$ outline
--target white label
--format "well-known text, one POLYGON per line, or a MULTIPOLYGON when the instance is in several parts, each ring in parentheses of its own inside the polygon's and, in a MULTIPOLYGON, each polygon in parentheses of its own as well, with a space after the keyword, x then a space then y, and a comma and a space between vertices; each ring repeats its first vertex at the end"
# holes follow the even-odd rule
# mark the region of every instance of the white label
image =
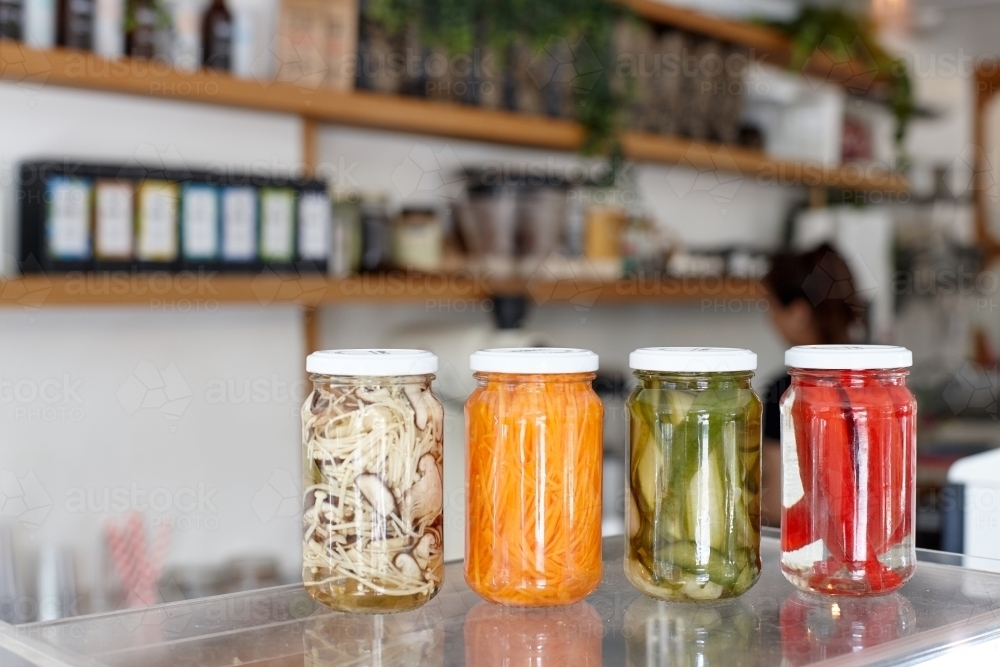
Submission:
POLYGON ((222 258, 227 261, 251 261, 256 259, 257 251, 256 216, 256 191, 249 187, 235 187, 224 189, 222 197, 222 258))
POLYGON ((184 192, 182 208, 182 244, 184 257, 190 259, 211 259, 217 257, 219 252, 218 209, 218 199, 215 187, 204 185, 187 186, 184 192))
POLYGON ((133 217, 133 187, 131 183, 106 182, 95 185, 95 252, 98 257, 127 260, 132 258, 134 237, 133 217))
POLYGON ((165 182, 146 182, 139 189, 139 218, 137 248, 137 258, 144 261, 173 261, 177 256, 177 185, 165 182))
POLYGON ((88 181, 68 178, 54 178, 49 181, 48 234, 48 248, 51 256, 58 259, 88 259, 90 255, 89 200, 91 187, 88 181))
POLYGON ((302 193, 299 204, 299 224, 298 245, 299 255, 303 260, 322 261, 328 259, 330 248, 331 206, 329 198, 325 192, 314 191, 302 193))
POLYGON ((264 190, 261 194, 261 255, 265 260, 280 261, 291 261, 294 257, 294 193, 290 190, 264 190))

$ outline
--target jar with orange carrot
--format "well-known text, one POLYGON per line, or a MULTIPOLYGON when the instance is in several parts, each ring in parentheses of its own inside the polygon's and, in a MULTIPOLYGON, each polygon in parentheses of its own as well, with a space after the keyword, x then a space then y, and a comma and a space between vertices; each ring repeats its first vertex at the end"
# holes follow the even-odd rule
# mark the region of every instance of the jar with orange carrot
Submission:
POLYGON ((469 362, 479 384, 465 405, 467 437, 467 491, 465 577, 470 588, 490 602, 519 606, 549 606, 577 603, 598 587, 601 577, 601 500, 603 407, 592 386, 598 364, 598 355, 586 350, 563 348, 508 348, 476 351, 469 362))

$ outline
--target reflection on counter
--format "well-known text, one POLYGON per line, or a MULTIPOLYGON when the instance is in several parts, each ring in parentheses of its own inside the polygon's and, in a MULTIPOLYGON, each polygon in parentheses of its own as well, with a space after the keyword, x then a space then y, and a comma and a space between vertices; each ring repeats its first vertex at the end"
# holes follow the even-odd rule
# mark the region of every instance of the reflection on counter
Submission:
POLYGON ((445 642, 443 619, 439 608, 427 608, 422 610, 385 615, 363 615, 335 614, 321 617, 308 621, 303 631, 303 667, 332 667, 336 665, 364 665, 368 667, 394 667, 439 666, 444 664, 445 642))
POLYGON ((601 618, 593 606, 585 602, 551 609, 534 609, 503 607, 480 601, 466 616, 464 629, 465 645, 465 664, 480 667, 539 667, 550 665, 581 667, 596 667, 602 665, 602 648, 603 626, 601 618))
POLYGON ((916 628, 916 613, 906 598, 897 593, 884 596, 867 598, 820 598, 797 592, 785 599, 780 610, 780 623, 783 663, 796 667, 858 651, 911 635, 916 628))
POLYGON ((875 665, 914 664, 933 655, 946 655, 952 646, 982 641, 984 646, 1000 633, 1000 575, 926 561, 941 555, 922 551, 915 578, 896 594, 862 601, 799 596, 779 570, 777 532, 764 530, 761 543, 763 570, 759 583, 740 598, 722 603, 697 604, 660 602, 641 596, 627 581, 622 566, 624 537, 604 539, 604 575, 599 588, 583 602, 545 610, 493 606, 479 599, 465 583, 460 562, 448 562, 442 591, 419 610, 383 616, 355 616, 328 610, 297 585, 22 626, 4 638, 43 652, 58 650, 59 664, 73 666, 114 665, 118 667, 192 667, 235 665, 330 667, 407 667, 418 664, 487 667, 667 667, 801 667, 807 664, 875 665))
POLYGON ((628 667, 650 667, 720 665, 732 667, 758 667, 767 664, 760 652, 761 632, 761 620, 753 606, 740 599, 715 604, 695 605, 688 603, 666 602, 642 596, 630 604, 625 612, 623 622, 628 667))

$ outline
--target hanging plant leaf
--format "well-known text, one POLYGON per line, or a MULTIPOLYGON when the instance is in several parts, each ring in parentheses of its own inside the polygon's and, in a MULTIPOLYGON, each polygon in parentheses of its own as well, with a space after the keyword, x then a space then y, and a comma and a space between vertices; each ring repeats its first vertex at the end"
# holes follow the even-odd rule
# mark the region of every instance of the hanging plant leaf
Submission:
POLYGON ((620 93, 608 81, 614 69, 612 33, 615 22, 632 12, 621 5, 603 0, 378 0, 369 0, 368 15, 398 35, 416 23, 425 42, 433 46, 445 48, 451 55, 469 53, 477 46, 477 35, 485 35, 488 44, 504 62, 514 46, 524 42, 539 53, 555 40, 564 40, 569 46, 570 61, 557 63, 563 77, 567 66, 574 69, 570 86, 573 92, 577 118, 586 133, 580 150, 587 155, 621 155, 619 135, 624 127, 622 112, 628 105, 628 86, 620 93))
POLYGON ((914 112, 914 102, 911 78, 905 62, 887 52, 878 39, 873 24, 866 19, 837 8, 806 6, 793 21, 769 24, 783 32, 792 40, 792 51, 788 69, 802 71, 818 51, 838 62, 854 61, 869 69, 874 76, 868 86, 885 86, 888 90, 885 101, 896 119, 895 141, 900 163, 906 162, 901 150, 908 126, 914 112))

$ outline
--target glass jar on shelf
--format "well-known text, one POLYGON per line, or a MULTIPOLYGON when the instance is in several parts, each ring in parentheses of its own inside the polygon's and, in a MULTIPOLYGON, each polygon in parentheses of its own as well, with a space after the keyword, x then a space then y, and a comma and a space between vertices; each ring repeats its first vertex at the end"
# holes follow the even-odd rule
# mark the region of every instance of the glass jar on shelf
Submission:
POLYGON ((467 490, 465 579, 472 590, 493 603, 520 606, 546 606, 572 604, 581 600, 598 587, 601 578, 602 434, 603 406, 592 385, 598 365, 598 355, 586 350, 559 348, 510 348, 478 351, 472 355, 470 364, 478 384, 465 406, 467 437, 467 490))
POLYGON ((750 384, 757 361, 755 353, 745 349, 664 347, 638 349, 629 356, 638 385, 627 401, 629 432, 625 572, 632 585, 654 598, 688 601, 716 600, 738 596, 747 591, 760 576, 760 461, 762 404, 750 384))
POLYGON ((304 496, 303 581, 307 592, 318 601, 336 610, 380 613, 412 609, 430 600, 440 589, 443 578, 442 465, 443 407, 429 387, 438 367, 437 356, 422 350, 329 350, 310 354, 306 363, 314 386, 302 409, 304 456, 304 496))
POLYGON ((790 366, 791 384, 781 400, 782 500, 781 545, 781 569, 788 581, 807 592, 854 596, 888 593, 901 587, 914 573, 916 558, 913 528, 915 517, 916 402, 905 382, 913 354, 903 347, 877 345, 816 345, 793 347, 785 353, 785 364, 790 366))
POLYGON ((410 205, 403 208, 400 214, 393 222, 393 262, 397 267, 426 272, 438 271, 441 267, 444 239, 442 220, 436 208, 428 205, 422 206, 410 205))

